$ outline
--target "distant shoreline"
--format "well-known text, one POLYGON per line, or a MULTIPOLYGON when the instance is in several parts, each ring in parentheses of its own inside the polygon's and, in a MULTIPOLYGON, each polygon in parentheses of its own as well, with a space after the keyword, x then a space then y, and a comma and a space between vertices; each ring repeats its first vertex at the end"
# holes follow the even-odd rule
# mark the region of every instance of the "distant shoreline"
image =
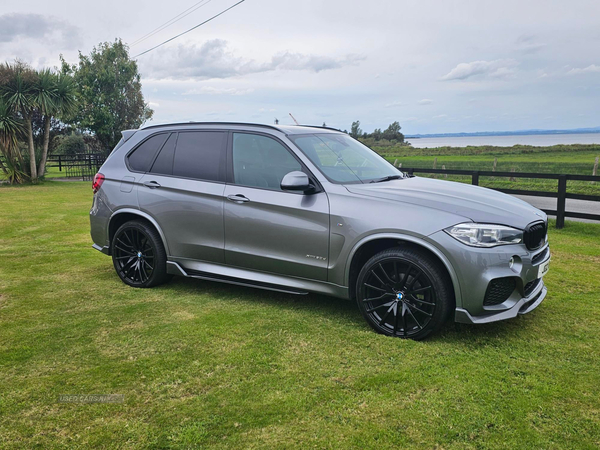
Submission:
POLYGON ((554 135, 577 134, 581 134, 600 133, 600 127, 596 127, 594 128, 585 128, 565 130, 530 130, 510 131, 488 132, 469 132, 447 133, 417 134, 409 135, 405 135, 405 139, 436 138, 459 137, 471 137, 494 136, 517 136, 540 135, 554 135))

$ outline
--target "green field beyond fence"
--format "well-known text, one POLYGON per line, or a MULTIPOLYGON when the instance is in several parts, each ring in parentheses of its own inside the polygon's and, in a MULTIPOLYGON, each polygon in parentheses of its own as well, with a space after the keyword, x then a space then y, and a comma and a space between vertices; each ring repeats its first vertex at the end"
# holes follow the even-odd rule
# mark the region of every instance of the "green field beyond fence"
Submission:
POLYGON ((419 149, 408 146, 388 146, 382 147, 374 146, 373 149, 392 162, 396 160, 405 167, 415 167, 432 168, 435 161, 439 170, 444 164, 447 169, 474 170, 493 170, 495 160, 497 171, 511 171, 539 173, 558 173, 588 175, 592 175, 595 159, 600 156, 600 145, 559 145, 548 147, 517 146, 511 147, 493 147, 489 146, 471 147, 445 147, 426 149, 419 149))
MULTIPOLYGON (((488 171, 495 170, 499 172, 510 172, 547 173, 589 175, 593 174, 596 158, 600 156, 600 145, 587 145, 575 144, 544 147, 518 146, 508 147, 477 146, 467 147, 413 148, 409 146, 395 146, 391 145, 379 146, 374 145, 372 148, 392 163, 400 164, 405 168, 432 168, 454 170, 475 170, 488 171)), ((480 186, 509 189, 524 189, 544 191, 556 191, 558 183, 554 180, 545 180, 520 178, 512 181, 508 178, 492 177, 481 177, 480 186)), ((600 195, 600 183, 569 181, 567 188, 569 193, 600 195)), ((428 176, 462 182, 470 182, 470 177, 420 174, 419 176, 428 176)), ((596 172, 600 176, 600 168, 596 172)))

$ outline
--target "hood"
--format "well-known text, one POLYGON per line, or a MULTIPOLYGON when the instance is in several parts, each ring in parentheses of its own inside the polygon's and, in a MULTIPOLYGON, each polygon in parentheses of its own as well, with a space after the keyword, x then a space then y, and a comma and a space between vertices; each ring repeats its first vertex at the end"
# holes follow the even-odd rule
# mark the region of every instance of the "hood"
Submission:
POLYGON ((344 185, 352 193, 427 207, 459 215, 478 223, 487 223, 500 224, 522 229, 532 222, 546 219, 546 214, 527 203, 515 197, 493 190, 461 183, 418 177, 414 177, 378 183, 344 185))

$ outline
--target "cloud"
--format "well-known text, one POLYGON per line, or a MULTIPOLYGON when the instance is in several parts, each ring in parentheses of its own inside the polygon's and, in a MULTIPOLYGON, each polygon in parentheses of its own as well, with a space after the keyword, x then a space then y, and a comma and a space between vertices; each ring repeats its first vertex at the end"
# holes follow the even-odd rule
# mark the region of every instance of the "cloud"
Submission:
POLYGON ((245 95, 253 92, 255 90, 251 88, 246 89, 228 88, 218 88, 211 86, 202 86, 202 87, 189 90, 183 93, 182 95, 204 95, 202 94, 211 95, 224 95, 222 94, 239 96, 240 95, 245 95))
POLYGON ((366 58, 360 55, 350 54, 340 57, 323 56, 290 52, 279 53, 271 57, 270 61, 260 63, 237 56, 228 48, 228 42, 221 39, 210 40, 199 46, 181 44, 177 46, 158 50, 146 60, 141 58, 140 65, 145 75, 152 78, 189 79, 225 78, 243 75, 281 70, 306 71, 317 72, 341 68, 345 66, 358 64, 366 58))
POLYGON ((417 102, 420 105, 431 105, 433 102, 433 100, 429 99, 423 99, 417 102))
POLYGON ((148 105, 152 108, 156 108, 160 107, 160 104, 155 102, 150 102, 152 101, 148 102, 148 105))
POLYGON ((400 106, 403 106, 404 104, 403 102, 399 101, 395 101, 388 103, 384 105, 384 107, 389 108, 400 106))
POLYGON ((59 18, 31 13, 11 13, 0 16, 0 43, 6 43, 15 41, 21 38, 25 38, 55 42, 60 44, 68 48, 76 48, 81 42, 80 29, 59 18))
POLYGON ((440 79, 446 81, 455 80, 465 80, 471 77, 480 76, 500 78, 515 74, 514 67, 519 64, 513 59, 498 59, 500 60, 488 61, 475 61, 467 63, 460 63, 440 79))
POLYGON ((449 117, 446 115, 448 114, 438 114, 440 115, 436 115, 432 117, 432 119, 436 119, 449 117))
POLYGON ((516 41, 516 46, 518 50, 524 53, 535 53, 547 46, 546 43, 537 42, 535 35, 521 35, 516 41))
POLYGON ((595 64, 592 64, 584 68, 573 68, 567 72, 567 74, 572 75, 590 73, 600 73, 600 66, 596 66, 595 64))

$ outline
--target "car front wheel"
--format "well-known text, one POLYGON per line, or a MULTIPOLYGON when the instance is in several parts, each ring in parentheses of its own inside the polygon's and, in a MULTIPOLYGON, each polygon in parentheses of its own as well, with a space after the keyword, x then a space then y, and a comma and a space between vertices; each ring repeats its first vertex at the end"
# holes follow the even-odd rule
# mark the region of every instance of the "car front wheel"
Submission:
POLYGON ((410 248, 399 247, 381 251, 368 260, 358 275, 356 289, 358 307, 367 321, 377 332, 390 336, 420 340, 425 338, 440 328, 451 312, 454 301, 451 281, 439 262, 424 252, 410 248))

